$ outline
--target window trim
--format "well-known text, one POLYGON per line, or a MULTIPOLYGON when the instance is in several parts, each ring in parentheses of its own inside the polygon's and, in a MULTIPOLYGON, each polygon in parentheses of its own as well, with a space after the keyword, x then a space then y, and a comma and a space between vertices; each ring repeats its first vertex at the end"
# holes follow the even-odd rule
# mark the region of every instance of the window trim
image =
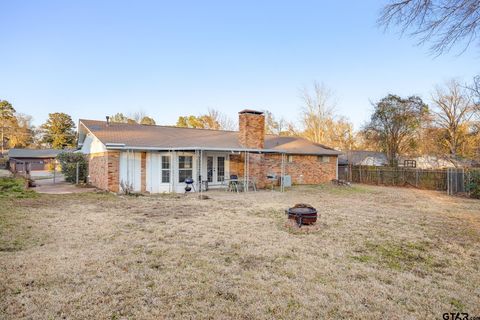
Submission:
POLYGON ((192 178, 193 178, 194 172, 194 159, 193 155, 178 155, 177 159, 178 163, 177 171, 178 173, 178 183, 183 183, 186 181, 181 181, 181 179, 180 172, 185 171, 190 171, 191 173, 189 177, 192 178), (189 168, 180 168, 180 157, 189 158, 191 159, 190 164, 191 162, 191 167, 189 168))
POLYGON ((171 157, 170 155, 161 155, 160 164, 161 162, 161 169, 160 167, 161 175, 161 179, 160 183, 165 184, 170 184, 171 182, 171 168, 172 164, 171 157), (165 168, 164 165, 164 158, 168 159, 168 168, 165 168), (164 175, 163 177, 164 172, 167 172, 168 176, 168 181, 164 181, 164 175))
POLYGON ((321 155, 322 156, 317 156, 317 158, 318 162, 325 163, 330 163, 330 158, 329 156, 321 155))

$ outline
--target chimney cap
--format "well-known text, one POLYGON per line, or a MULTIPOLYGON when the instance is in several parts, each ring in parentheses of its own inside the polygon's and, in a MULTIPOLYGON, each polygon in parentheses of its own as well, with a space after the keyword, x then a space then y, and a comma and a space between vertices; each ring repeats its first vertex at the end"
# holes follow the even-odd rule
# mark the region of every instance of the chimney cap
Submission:
POLYGON ((241 111, 240 110, 239 114, 250 114, 261 115, 265 112, 259 111, 258 111, 250 109, 245 109, 241 111))

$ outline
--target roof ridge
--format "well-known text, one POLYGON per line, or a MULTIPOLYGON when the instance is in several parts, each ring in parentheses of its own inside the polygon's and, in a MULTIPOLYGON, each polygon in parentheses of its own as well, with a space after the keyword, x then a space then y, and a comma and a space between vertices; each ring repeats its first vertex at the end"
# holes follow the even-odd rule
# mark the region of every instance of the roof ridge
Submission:
MULTIPOLYGON (((110 121, 108 125, 117 124, 131 126, 155 127, 166 128, 174 128, 185 129, 198 130, 209 131, 230 132, 238 132, 238 130, 213 129, 207 128, 197 128, 183 127, 172 125, 160 125, 154 124, 156 125, 150 125, 135 123, 130 123, 114 122, 110 121)), ((108 122, 101 120, 83 119, 79 119, 79 122, 85 121, 89 121, 100 122, 104 124, 108 122)))

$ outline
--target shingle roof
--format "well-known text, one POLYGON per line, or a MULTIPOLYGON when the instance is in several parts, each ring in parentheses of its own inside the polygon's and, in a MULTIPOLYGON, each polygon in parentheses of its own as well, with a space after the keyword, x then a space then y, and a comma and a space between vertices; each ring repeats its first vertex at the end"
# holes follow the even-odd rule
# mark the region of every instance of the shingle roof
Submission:
POLYGON ((339 164, 365 165, 384 165, 388 163, 388 161, 385 153, 372 151, 358 150, 350 150, 352 151, 347 151, 339 157, 339 164))
MULTIPOLYGON (((80 124, 84 126, 105 145, 123 144, 129 147, 142 148, 174 149, 187 148, 202 148, 223 149, 227 150, 232 149, 245 149, 239 144, 238 131, 230 131, 188 128, 169 126, 143 125, 137 124, 115 123, 93 120, 85 120, 81 119, 80 124)), ((339 155, 340 152, 322 145, 313 143, 303 138, 271 135, 266 135, 265 140, 265 149, 283 151, 293 154, 339 155)))
POLYGON ((19 149, 13 148, 15 149, 10 149, 8 153, 9 158, 55 158, 59 153, 63 151, 64 150, 52 149, 19 149))

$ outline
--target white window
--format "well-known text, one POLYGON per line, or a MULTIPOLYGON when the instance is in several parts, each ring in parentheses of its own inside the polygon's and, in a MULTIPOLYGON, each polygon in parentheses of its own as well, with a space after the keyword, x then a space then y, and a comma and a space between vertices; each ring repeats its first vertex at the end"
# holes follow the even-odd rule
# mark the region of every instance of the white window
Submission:
POLYGON ((170 181, 170 156, 162 156, 161 159, 162 171, 162 175, 161 177, 162 183, 169 183, 170 181))
POLYGON ((184 182, 188 178, 192 178, 193 174, 193 157, 191 156, 180 156, 178 157, 179 163, 179 181, 180 183, 184 182))
POLYGON ((288 163, 293 163, 293 155, 288 155, 288 163))

